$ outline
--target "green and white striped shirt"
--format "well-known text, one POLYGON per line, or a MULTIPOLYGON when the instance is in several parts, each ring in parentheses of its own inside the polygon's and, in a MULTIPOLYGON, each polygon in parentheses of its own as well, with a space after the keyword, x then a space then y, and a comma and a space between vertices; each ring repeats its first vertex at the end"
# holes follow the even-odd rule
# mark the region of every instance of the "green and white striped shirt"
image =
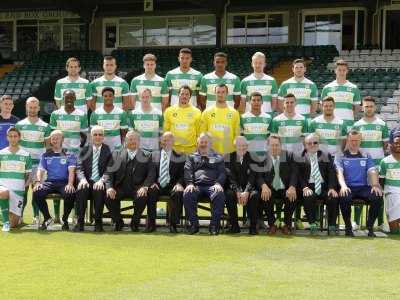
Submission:
POLYGON ((283 113, 272 119, 270 132, 277 134, 281 137, 282 145, 282 149, 293 152, 293 153, 300 154, 304 149, 302 141, 302 137, 307 133, 307 123, 305 117, 297 113, 293 118, 289 118, 283 113))
POLYGON ((360 148, 363 153, 369 154, 374 161, 375 165, 379 165, 380 160, 384 158, 384 149, 383 151, 384 142, 389 142, 389 130, 386 123, 380 118, 376 117, 373 122, 366 122, 364 118, 356 122, 353 127, 355 129, 361 133, 361 143, 360 148))
POLYGON ((389 155, 381 160, 380 165, 379 177, 384 179, 384 189, 385 193, 389 193, 400 194, 400 161, 396 160, 393 156, 394 155, 389 155))
POLYGON ((179 103, 178 91, 180 87, 184 85, 188 85, 192 91, 191 104, 196 107, 197 101, 196 97, 200 88, 200 83, 202 78, 202 74, 198 71, 191 68, 186 72, 181 71, 180 67, 178 67, 172 70, 171 70, 166 74, 165 79, 166 87, 171 90, 171 96, 170 107, 179 103))
POLYGON ((214 105, 215 105, 216 99, 215 89, 217 85, 223 84, 227 85, 228 89, 228 94, 226 98, 227 105, 233 108, 234 106, 234 96, 241 94, 240 87, 240 80, 238 76, 227 71, 225 72, 224 76, 220 77, 216 75, 215 71, 203 76, 200 86, 200 95, 205 96, 207 100, 206 105, 206 109, 214 105))
POLYGON ((269 134, 269 127, 272 120, 271 116, 268 114, 263 112, 257 116, 250 112, 247 112, 243 114, 242 113, 240 122, 243 136, 249 141, 249 145, 248 150, 251 152, 266 152, 266 140, 269 134))
POLYGON ((53 130, 57 129, 62 131, 64 136, 63 148, 68 152, 76 154, 80 151, 80 143, 81 145, 80 133, 87 133, 88 125, 87 115, 83 112, 77 109, 72 112, 68 114, 63 107, 51 113, 50 120, 50 125, 53 130))
POLYGON ((321 115, 310 121, 308 129, 309 133, 315 133, 319 136, 320 146, 320 150, 329 153, 334 156, 341 151, 341 145, 343 140, 346 136, 346 128, 343 123, 343 121, 335 116, 331 121, 326 121, 323 115, 321 115))
POLYGON ((156 108, 152 108, 152 110, 148 112, 145 112, 139 107, 133 111, 130 116, 130 128, 134 129, 139 132, 141 137, 140 142, 140 147, 145 150, 150 151, 159 150, 159 138, 162 131, 163 123, 163 117, 161 111, 156 108))
POLYGON ((311 102, 318 102, 318 89, 315 83, 310 80, 304 77, 302 81, 298 81, 293 77, 281 83, 278 93, 279 99, 283 100, 285 95, 290 93, 295 95, 296 99, 296 113, 304 116, 308 118, 310 115, 311 102))
POLYGON ((90 126, 98 125, 104 127, 104 143, 108 145, 111 151, 118 150, 122 147, 121 136, 120 129, 128 129, 128 114, 120 108, 114 107, 112 111, 108 113, 104 109, 104 107, 99 107, 91 114, 90 121, 90 126))
POLYGON ((32 162, 29 153, 21 148, 15 153, 11 152, 8 146, 0 151, 0 185, 5 187, 11 190, 21 198, 25 195, 25 179, 26 175, 32 171, 32 162))
POLYGON ((322 91, 321 96, 321 100, 328 96, 333 97, 335 104, 335 108, 334 115, 343 121, 348 130, 350 126, 352 126, 354 122, 353 105, 361 105, 361 97, 360 92, 356 85, 348 81, 343 84, 338 84, 336 80, 335 80, 325 86, 322 91))
POLYGON ((27 117, 17 123, 15 126, 20 132, 21 134, 20 144, 21 148, 29 153, 31 157, 33 166, 37 166, 43 153, 44 153, 46 149, 45 144, 45 140, 49 138, 51 132, 51 128, 49 124, 40 119, 35 123, 31 123, 27 117))
POLYGON ((274 78, 268 75, 264 74, 261 78, 257 78, 254 73, 244 78, 241 82, 241 97, 246 99, 246 112, 250 111, 250 105, 249 103, 250 99, 250 95, 254 92, 259 92, 262 96, 263 103, 262 106, 262 112, 270 113, 272 112, 271 103, 273 97, 277 97, 278 93, 278 89, 276 81, 274 78))
POLYGON ((102 106, 104 102, 102 96, 102 91, 105 87, 109 87, 113 88, 115 93, 114 96, 114 105, 120 108, 122 108, 123 101, 123 97, 130 95, 128 83, 121 77, 115 75, 112 80, 107 80, 104 76, 97 78, 91 82, 92 92, 93 96, 96 96, 96 107, 102 106))
POLYGON ((67 90, 74 90, 76 98, 75 103, 75 107, 81 110, 87 114, 87 101, 92 100, 92 92, 90 84, 88 80, 80 77, 77 80, 73 81, 67 76, 58 80, 55 85, 54 98, 55 100, 60 101, 62 106, 64 105, 63 97, 63 93, 67 90))
POLYGON ((152 94, 152 98, 151 102, 153 107, 161 111, 162 107, 162 98, 168 96, 168 89, 164 80, 164 79, 156 74, 150 79, 146 79, 145 73, 132 79, 130 88, 131 92, 136 98, 137 107, 140 103, 140 96, 144 89, 150 89, 152 94))

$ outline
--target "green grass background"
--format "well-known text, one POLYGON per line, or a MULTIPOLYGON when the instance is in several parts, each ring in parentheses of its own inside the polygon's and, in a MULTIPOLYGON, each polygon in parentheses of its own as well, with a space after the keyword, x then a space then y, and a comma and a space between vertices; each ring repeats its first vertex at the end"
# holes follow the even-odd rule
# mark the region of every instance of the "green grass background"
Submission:
MULTIPOLYGON (((237 236, 221 235, 211 237, 203 228, 201 235, 189 236, 182 234, 174 235, 164 232, 150 234, 125 232, 96 234, 92 232, 78 233, 57 231, 40 233, 27 230, 16 230, 8 234, 0 233, 0 299, 400 299, 400 236, 373 239, 363 238, 292 236, 286 237, 279 235, 272 237, 264 235, 250 236, 245 232, 237 236)), ((31 209, 27 208, 25 222, 31 222, 31 209)))

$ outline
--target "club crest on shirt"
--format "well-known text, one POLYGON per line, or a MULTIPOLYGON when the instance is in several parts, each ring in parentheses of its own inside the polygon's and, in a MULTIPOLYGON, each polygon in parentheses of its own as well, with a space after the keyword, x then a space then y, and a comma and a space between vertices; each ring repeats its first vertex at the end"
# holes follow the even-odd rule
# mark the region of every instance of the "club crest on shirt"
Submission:
POLYGON ((60 164, 61 164, 65 165, 67 161, 65 158, 61 158, 60 160, 60 164))
POLYGON ((173 113, 173 117, 177 118, 175 117, 177 117, 177 113, 173 113))
POLYGON ((365 167, 366 165, 366 161, 365 160, 361 160, 360 162, 360 166, 365 167))
POLYGON ((227 115, 227 119, 232 119, 233 116, 232 113, 229 112, 227 115))

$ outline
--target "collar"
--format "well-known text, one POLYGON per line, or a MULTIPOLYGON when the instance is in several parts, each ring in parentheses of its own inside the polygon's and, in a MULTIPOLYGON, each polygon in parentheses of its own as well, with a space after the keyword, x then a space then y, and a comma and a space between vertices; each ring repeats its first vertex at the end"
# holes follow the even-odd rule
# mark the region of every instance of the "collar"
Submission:
POLYGON ((102 147, 102 145, 101 145, 98 147, 97 147, 93 144, 92 148, 94 152, 95 151, 98 150, 96 151, 101 151, 102 147))

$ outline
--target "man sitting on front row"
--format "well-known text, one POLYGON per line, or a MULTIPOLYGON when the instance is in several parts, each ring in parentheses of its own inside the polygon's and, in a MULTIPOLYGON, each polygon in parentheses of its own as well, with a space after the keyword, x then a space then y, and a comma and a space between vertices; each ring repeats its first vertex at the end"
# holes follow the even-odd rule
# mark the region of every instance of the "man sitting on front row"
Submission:
POLYGON ((226 202, 230 223, 229 233, 240 233, 240 228, 238 222, 238 215, 237 204, 246 206, 250 220, 249 234, 254 235, 258 234, 256 229, 258 213, 258 202, 259 200, 257 191, 255 191, 255 177, 254 168, 256 168, 256 164, 251 157, 256 154, 248 152, 248 140, 243 136, 237 136, 234 141, 236 151, 229 155, 229 160, 225 163, 227 174, 227 188, 225 192, 226 196, 226 202))
POLYGON ((351 205, 354 198, 359 198, 367 202, 370 206, 368 218, 367 222, 368 236, 374 237, 373 227, 383 201, 382 198, 382 191, 378 179, 378 173, 372 159, 369 155, 364 155, 360 152, 361 134, 356 130, 352 129, 348 134, 347 141, 347 148, 341 156, 337 156, 335 162, 337 170, 337 176, 340 187, 340 198, 339 202, 346 228, 346 236, 355 236, 352 230, 351 217, 351 205))
POLYGON ((260 168, 257 172, 256 185, 260 193, 259 206, 267 211, 268 226, 269 224, 268 234, 273 235, 277 232, 277 227, 275 224, 276 219, 274 213, 274 203, 278 206, 283 202, 284 206, 284 221, 285 225, 282 228, 282 233, 286 235, 290 234, 292 230, 292 217, 296 204, 297 195, 296 190, 299 175, 297 170, 297 166, 294 160, 293 153, 282 149, 281 137, 277 135, 272 135, 267 139, 268 147, 268 151, 265 160, 261 163, 260 168))
POLYGON ((79 181, 76 196, 78 221, 73 231, 84 231, 84 220, 88 198, 93 202, 94 208, 95 232, 103 232, 102 219, 105 201, 105 191, 104 174, 112 155, 110 149, 107 144, 104 143, 105 137, 105 131, 103 127, 96 125, 91 128, 91 144, 83 148, 78 158, 77 169, 77 180, 79 181))
MULTIPOLYGON (((139 230, 140 220, 143 212, 148 202, 148 190, 155 181, 155 173, 151 159, 151 155, 139 149, 140 141, 140 134, 135 131, 129 131, 126 136, 125 141, 125 148, 113 153, 112 159, 111 159, 105 175, 106 193, 106 203, 109 208, 115 223, 115 231, 120 231, 124 228, 124 223, 121 217, 120 204, 121 200, 128 198, 133 198, 134 212, 130 223, 131 230, 135 232, 139 230)), ((150 229, 147 227, 146 232, 150 229)))
POLYGON ((189 234, 196 234, 199 230, 199 222, 197 212, 198 197, 205 196, 211 200, 211 220, 209 228, 210 235, 215 235, 219 234, 220 221, 224 206, 225 198, 223 187, 226 180, 226 176, 223 157, 215 152, 211 151, 211 137, 206 133, 202 133, 198 139, 198 150, 187 158, 184 169, 184 179, 186 186, 184 191, 183 202, 190 224, 189 234))
POLYGON ((62 219, 62 230, 69 230, 68 219, 70 212, 74 206, 75 194, 74 182, 75 178, 76 158, 74 154, 66 153, 64 149, 62 149, 63 139, 63 133, 59 130, 54 130, 50 135, 50 139, 51 149, 43 154, 40 161, 37 173, 37 180, 34 185, 33 190, 33 201, 36 203, 44 217, 44 220, 39 230, 45 230, 53 223, 53 219, 50 216, 46 199, 46 195, 59 192, 64 200, 64 213, 62 219), (44 180, 46 172, 48 177, 44 180))

